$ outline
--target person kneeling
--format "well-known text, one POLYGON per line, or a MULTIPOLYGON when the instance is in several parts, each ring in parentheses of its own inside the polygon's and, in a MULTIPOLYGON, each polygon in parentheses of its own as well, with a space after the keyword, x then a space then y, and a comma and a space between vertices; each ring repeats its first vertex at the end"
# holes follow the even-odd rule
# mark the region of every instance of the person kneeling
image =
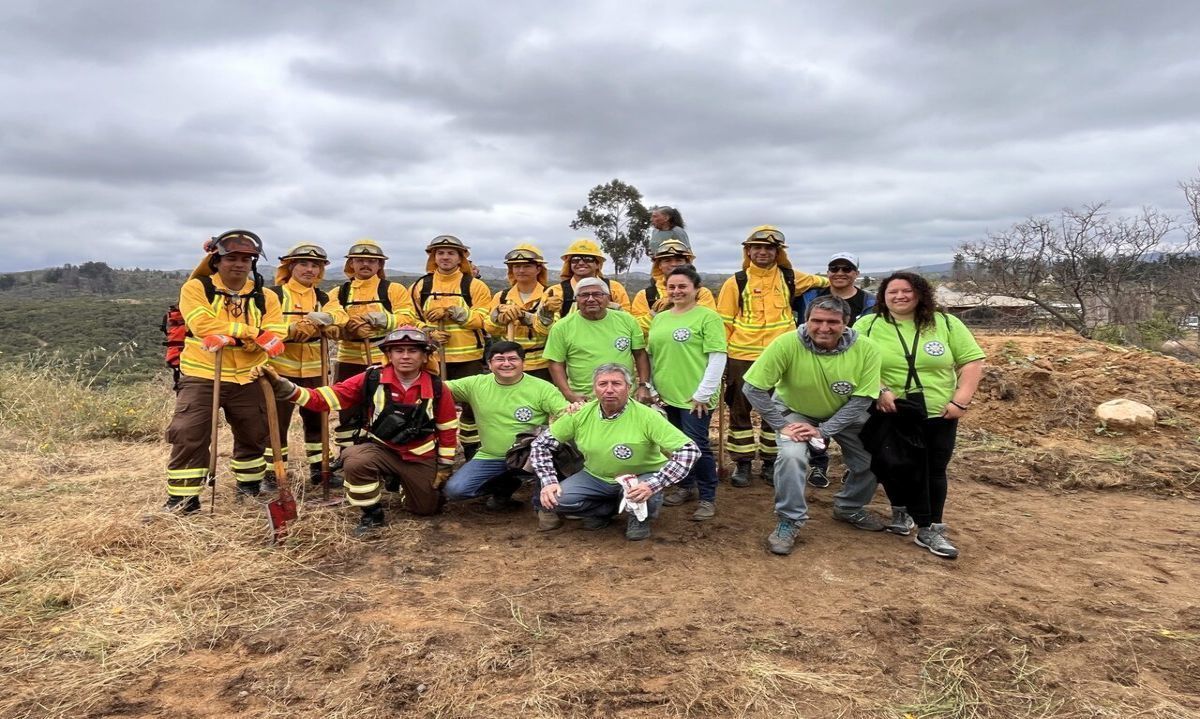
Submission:
POLYGON ((559 515, 582 515, 585 529, 600 529, 608 525, 615 514, 623 494, 630 502, 648 502, 647 519, 639 520, 631 513, 626 530, 626 539, 641 540, 650 537, 650 520, 656 517, 662 502, 662 490, 685 477, 700 455, 699 447, 654 409, 628 399, 634 379, 629 369, 622 364, 605 364, 596 368, 593 375, 593 395, 597 398, 584 404, 577 412, 560 417, 531 445, 531 462, 543 488, 533 499, 539 514, 539 530, 550 530, 562 525, 559 515), (559 482, 553 465, 553 453, 560 443, 574 441, 584 460, 584 469, 559 482), (628 474, 637 475, 640 484, 625 492, 615 478, 628 474))
POLYGON ((361 408, 353 445, 342 454, 347 502, 362 509, 362 517, 354 532, 360 537, 386 524, 380 498, 383 485, 394 491, 402 486, 407 510, 418 515, 433 515, 441 509, 441 497, 437 487, 449 476, 456 447, 458 422, 452 394, 438 376, 425 369, 434 347, 425 332, 414 327, 402 327, 387 335, 380 346, 389 363, 383 367, 374 367, 331 386, 312 389, 297 386, 265 365, 257 374, 268 377, 274 387, 276 397, 318 412, 361 408))

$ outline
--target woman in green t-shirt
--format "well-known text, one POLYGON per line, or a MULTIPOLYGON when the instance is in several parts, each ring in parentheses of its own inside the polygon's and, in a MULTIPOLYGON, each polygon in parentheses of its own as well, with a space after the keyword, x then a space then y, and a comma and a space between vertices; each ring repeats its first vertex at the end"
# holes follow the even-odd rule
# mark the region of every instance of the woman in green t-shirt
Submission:
POLYGON ((664 495, 664 505, 673 506, 698 498, 699 503, 691 519, 701 521, 713 518, 718 480, 715 463, 709 443, 709 429, 713 408, 717 406, 717 393, 726 363, 726 332, 719 314, 712 309, 697 304, 702 281, 694 267, 688 263, 669 271, 664 283, 666 295, 672 303, 671 309, 657 314, 651 322, 648 337, 648 350, 652 360, 653 383, 666 410, 668 420, 699 447, 701 456, 681 483, 664 495))
POLYGON ((925 419, 918 425, 924 448, 908 450, 925 458, 916 457, 902 470, 885 471, 876 460, 873 465, 893 507, 893 518, 887 530, 904 536, 917 526, 916 543, 939 557, 956 558, 959 550, 947 539, 943 513, 947 492, 946 470, 954 449, 958 420, 965 414, 979 383, 985 355, 966 326, 957 318, 936 310, 933 291, 928 281, 916 273, 898 272, 884 279, 879 288, 876 313, 863 316, 855 324, 855 329, 868 336, 880 352, 882 385, 876 408, 884 417, 901 412, 922 413, 925 419))

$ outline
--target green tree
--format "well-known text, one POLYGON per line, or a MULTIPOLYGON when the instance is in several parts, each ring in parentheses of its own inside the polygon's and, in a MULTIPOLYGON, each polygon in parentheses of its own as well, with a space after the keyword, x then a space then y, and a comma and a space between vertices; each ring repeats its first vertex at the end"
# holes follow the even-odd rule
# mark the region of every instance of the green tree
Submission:
POLYGON ((569 224, 575 230, 588 229, 592 231, 604 250, 612 260, 615 273, 626 272, 633 263, 645 256, 649 252, 650 225, 648 209, 642 204, 642 194, 633 186, 614 179, 608 183, 595 186, 589 191, 586 205, 577 211, 576 219, 569 224))

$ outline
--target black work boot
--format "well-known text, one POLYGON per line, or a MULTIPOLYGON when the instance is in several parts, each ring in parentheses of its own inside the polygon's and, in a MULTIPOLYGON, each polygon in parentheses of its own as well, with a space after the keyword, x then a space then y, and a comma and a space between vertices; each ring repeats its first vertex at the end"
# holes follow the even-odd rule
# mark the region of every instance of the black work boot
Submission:
POLYGON ((261 490, 268 492, 274 492, 278 490, 277 478, 274 469, 267 469, 262 483, 261 490))
POLYGON ((750 486, 751 482, 750 474, 751 470, 751 460, 737 460, 735 470, 731 478, 731 482, 732 486, 742 488, 750 486))
POLYGON ((258 497, 262 490, 260 481, 254 481, 244 482, 238 481, 236 487, 236 494, 238 499, 245 497, 258 497))
POLYGON ((774 474, 775 464, 773 460, 769 462, 764 460, 762 463, 760 475, 763 482, 774 487, 774 474))
POLYGON ((356 537, 361 537, 368 536, 382 529, 386 524, 386 520, 383 507, 379 505, 375 505, 362 508, 362 517, 353 532, 356 537))
POLYGON ((199 512, 201 508, 200 500, 198 496, 185 497, 177 496, 169 496, 162 511, 184 515, 199 512))
MULTIPOLYGON (((310 478, 311 484, 315 487, 321 487, 322 479, 321 469, 319 464, 310 465, 310 478)), ((341 475, 334 474, 331 469, 329 480, 329 489, 340 489, 345 485, 341 475)))

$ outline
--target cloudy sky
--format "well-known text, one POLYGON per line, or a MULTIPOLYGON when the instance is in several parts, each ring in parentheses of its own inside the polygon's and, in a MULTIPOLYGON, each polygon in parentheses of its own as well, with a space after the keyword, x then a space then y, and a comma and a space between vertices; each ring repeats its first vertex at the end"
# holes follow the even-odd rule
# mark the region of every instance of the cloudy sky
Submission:
POLYGON ((285 2, 4 0, 0 19, 0 271, 101 259, 115 266, 177 268, 193 265, 203 238, 236 226, 259 231, 272 257, 297 240, 318 241, 339 256, 355 237, 374 237, 390 251, 392 268, 417 268, 425 242, 440 232, 461 236, 482 264, 496 264, 513 244, 531 240, 556 257, 576 233, 567 227, 590 187, 617 177, 640 188, 648 204, 671 203, 682 209, 703 271, 729 270, 739 263, 741 238, 756 224, 773 223, 785 231, 796 264, 814 270, 835 250, 858 251, 866 269, 948 261, 955 246, 1026 217, 1088 202, 1106 202, 1119 214, 1146 205, 1182 212, 1178 182, 1200 173, 1200 17, 1193 2, 996 1, 822 3, 710 3, 285 2))

